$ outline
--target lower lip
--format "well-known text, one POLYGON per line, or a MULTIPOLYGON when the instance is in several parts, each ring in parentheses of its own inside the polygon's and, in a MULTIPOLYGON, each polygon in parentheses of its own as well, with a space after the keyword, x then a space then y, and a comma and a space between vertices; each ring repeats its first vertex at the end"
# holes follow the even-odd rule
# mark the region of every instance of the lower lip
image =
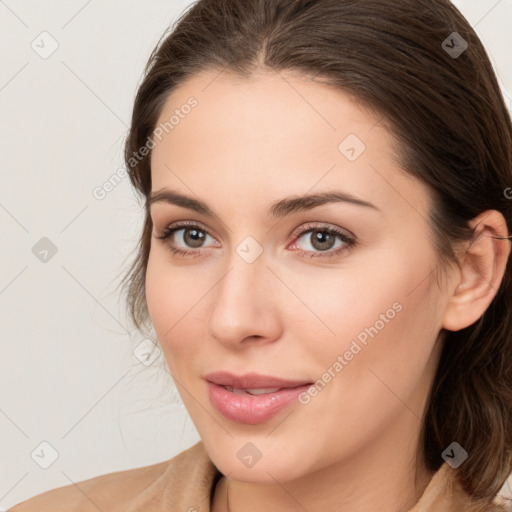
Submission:
POLYGON ((222 415, 228 419, 239 423, 252 424, 259 424, 267 421, 297 400, 299 395, 313 385, 311 383, 293 388, 284 388, 275 392, 258 395, 242 394, 235 394, 220 386, 207 381, 210 401, 213 405, 222 415))

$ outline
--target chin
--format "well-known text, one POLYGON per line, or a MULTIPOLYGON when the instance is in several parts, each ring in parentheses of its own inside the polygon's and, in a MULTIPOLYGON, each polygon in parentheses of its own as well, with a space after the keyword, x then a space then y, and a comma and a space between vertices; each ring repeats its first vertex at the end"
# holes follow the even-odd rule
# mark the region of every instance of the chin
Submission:
POLYGON ((303 467, 305 462, 302 449, 298 447, 294 449, 289 444, 286 448, 289 453, 283 452, 283 441, 272 440, 263 438, 259 439, 255 436, 238 437, 234 436, 227 438, 223 441, 203 439, 206 450, 216 467, 225 475, 238 481, 256 484, 275 484, 276 480, 280 482, 292 480, 300 477, 307 473, 307 468, 303 467))

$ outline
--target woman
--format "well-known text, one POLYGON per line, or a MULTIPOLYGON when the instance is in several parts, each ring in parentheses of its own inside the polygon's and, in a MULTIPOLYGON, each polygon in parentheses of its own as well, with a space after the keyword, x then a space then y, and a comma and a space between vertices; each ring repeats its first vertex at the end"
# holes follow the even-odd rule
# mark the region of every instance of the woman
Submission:
POLYGON ((510 261, 512 222, 512 125, 489 60, 474 30, 448 0, 201 0, 192 6, 152 53, 136 97, 125 156, 132 183, 145 200, 146 216, 137 259, 124 280, 134 324, 142 330, 152 325, 184 402, 202 441, 165 463, 100 476, 39 495, 13 508, 12 512, 52 510, 251 512, 256 511, 512 511, 497 494, 512 470, 512 270, 510 261))

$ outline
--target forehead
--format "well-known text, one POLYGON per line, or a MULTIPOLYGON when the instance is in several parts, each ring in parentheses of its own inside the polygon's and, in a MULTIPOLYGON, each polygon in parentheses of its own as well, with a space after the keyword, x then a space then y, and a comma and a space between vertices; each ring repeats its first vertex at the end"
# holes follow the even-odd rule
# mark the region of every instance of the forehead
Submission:
POLYGON ((272 147, 279 145, 289 154, 293 150, 299 155, 306 142, 318 147, 318 142, 325 140, 324 146, 338 150, 336 143, 349 128, 362 139, 379 124, 380 116, 363 107, 355 98, 338 89, 292 72, 281 72, 261 71, 247 79, 227 72, 206 71, 191 77, 168 97, 157 124, 162 125, 182 110, 187 111, 172 129, 176 143, 180 135, 189 136, 192 129, 195 137, 205 144, 228 134, 225 144, 247 147, 253 145, 272 147), (198 104, 191 110, 186 106, 192 97, 198 104))
POLYGON ((343 91, 292 72, 261 72, 247 79, 216 70, 198 73, 169 95, 156 126, 167 127, 156 140, 151 159, 153 192, 165 186, 196 193, 232 195, 233 191, 259 197, 260 204, 288 194, 303 194, 313 189, 342 188, 382 206, 387 202, 404 202, 402 194, 427 207, 427 192, 422 184, 400 168, 394 137, 381 123, 381 117, 343 91))

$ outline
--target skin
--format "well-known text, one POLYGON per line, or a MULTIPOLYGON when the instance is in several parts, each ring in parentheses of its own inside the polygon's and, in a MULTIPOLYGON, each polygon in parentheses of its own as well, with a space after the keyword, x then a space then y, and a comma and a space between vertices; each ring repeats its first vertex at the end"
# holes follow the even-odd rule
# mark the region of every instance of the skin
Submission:
MULTIPOLYGON (((228 479, 230 512, 260 510, 263 502, 267 511, 334 510, 357 512, 409 510, 418 500, 432 477, 416 454, 422 417, 440 354, 442 328, 458 330, 476 321, 489 305, 502 278, 511 244, 492 240, 489 235, 507 236, 506 224, 500 213, 490 210, 475 220, 481 235, 457 265, 450 268, 441 285, 432 277, 438 266, 427 221, 430 196, 427 187, 400 169, 392 134, 379 123, 380 118, 345 93, 292 72, 277 74, 262 70, 248 80, 211 70, 194 76, 168 98, 158 122, 164 122, 193 95, 199 104, 158 142, 152 153, 152 192, 167 188, 206 201, 218 216, 217 220, 185 208, 160 201, 151 205, 153 233, 146 277, 146 296, 150 317, 180 394, 210 456, 223 475, 215 491, 212 511, 225 511, 228 479), (403 309, 306 405, 295 403, 267 422, 257 425, 238 424, 223 417, 210 403, 204 376, 211 371, 253 372, 285 378, 317 381, 350 346, 353 340, 398 301, 403 309), (342 202, 330 203, 273 220, 266 214, 271 204, 290 195, 343 190, 375 205, 377 209, 342 202), (311 234, 293 235, 310 223, 316 228, 336 227, 356 237, 357 245, 331 257, 313 244, 311 234), (176 221, 191 221, 207 232, 200 252, 184 229, 166 241, 155 238, 176 221), (365 143, 367 149, 352 163, 337 148, 350 133, 365 143), (264 250, 251 264, 238 255, 236 247, 250 235, 264 250), (245 467, 236 454, 247 442, 253 443, 263 455, 253 467, 245 467), (180 258, 171 252, 170 244, 197 254, 180 258)), ((331 253, 345 244, 337 239, 331 253)))

